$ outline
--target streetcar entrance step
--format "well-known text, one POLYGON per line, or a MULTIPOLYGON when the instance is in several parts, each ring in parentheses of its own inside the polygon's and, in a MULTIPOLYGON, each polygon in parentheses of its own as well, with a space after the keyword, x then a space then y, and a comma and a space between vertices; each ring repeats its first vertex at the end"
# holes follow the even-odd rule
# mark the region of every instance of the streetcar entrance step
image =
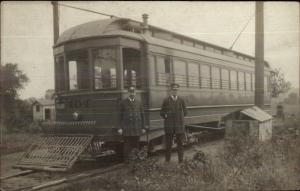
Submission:
POLYGON ((32 144, 28 150, 22 157, 14 167, 16 168, 37 170, 58 171, 65 171, 71 168, 76 161, 80 155, 90 144, 94 135, 61 135, 47 134, 40 137, 36 142, 32 144))

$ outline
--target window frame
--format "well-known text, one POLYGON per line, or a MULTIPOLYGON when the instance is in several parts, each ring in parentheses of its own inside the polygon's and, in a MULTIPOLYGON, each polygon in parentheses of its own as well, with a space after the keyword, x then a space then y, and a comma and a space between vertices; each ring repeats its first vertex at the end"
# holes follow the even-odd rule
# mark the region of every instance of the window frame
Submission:
POLYGON ((245 84, 245 72, 246 71, 238 70, 238 90, 241 91, 246 91, 245 84), (240 73, 244 74, 243 75, 243 82, 241 82, 240 77, 240 73), (240 88, 240 85, 243 84, 243 89, 240 88))
POLYGON ((201 63, 200 66, 200 88, 203 89, 211 89, 212 85, 211 74, 211 65, 206 63, 201 63), (203 68, 201 67, 206 66, 208 69, 208 77, 204 76, 206 77, 202 76, 202 74, 203 68), (207 86, 205 87, 203 87, 204 78, 208 80, 207 86))
POLYGON ((221 89, 228 90, 230 90, 230 69, 223 67, 220 68, 221 72, 220 70, 221 74, 221 89), (225 81, 223 74, 223 71, 226 71, 227 73, 228 79, 226 79, 227 83, 227 87, 225 88, 224 89, 224 84, 226 84, 225 81))
POLYGON ((229 76, 230 74, 230 80, 229 78, 230 84, 230 90, 238 91, 239 90, 238 85, 238 70, 234 69, 230 69, 229 72, 230 72, 229 76), (232 81, 233 75, 232 74, 234 71, 236 75, 234 76, 236 77, 235 81, 232 81), (234 90, 232 85, 233 83, 232 82, 235 82, 235 87, 234 90))
POLYGON ((216 65, 212 65, 211 68, 211 89, 221 89, 221 67, 220 67, 216 65), (213 77, 213 69, 217 69, 217 73, 219 78, 218 79, 213 77), (216 81, 214 84, 214 80, 216 81), (217 85, 219 86, 214 86, 217 85))
MULTIPOLYGON (((188 70, 187 65, 188 64, 187 60, 186 60, 179 58, 174 58, 173 56, 172 61, 172 72, 171 77, 172 75, 172 80, 173 82, 178 84, 182 87, 188 87, 188 80, 187 71, 188 73, 187 68, 188 70), (175 74, 176 76, 175 69, 175 63, 174 61, 176 60, 183 63, 184 65, 184 69, 185 71, 183 76, 182 74, 183 79, 182 82, 176 82, 176 78, 175 74), (184 82, 184 86, 183 84, 184 82)), ((179 73, 178 75, 180 75, 179 73)))
POLYGON ((69 91, 68 80, 68 67, 66 61, 66 54, 64 53, 60 53, 56 55, 54 55, 54 68, 55 76, 54 74, 55 82, 55 92, 64 92, 69 91), (61 72, 61 80, 59 84, 58 80, 58 67, 57 69, 58 62, 57 64, 56 59, 58 59, 61 58, 63 63, 62 64, 62 68, 63 70, 61 72), (59 87, 61 88, 58 88, 59 87))
POLYGON ((172 70, 173 72, 172 65, 172 60, 170 56, 164 55, 153 54, 154 58, 155 66, 155 76, 154 74, 155 78, 155 85, 158 86, 166 86, 173 81, 172 76, 172 70), (164 61, 164 66, 163 66, 165 73, 160 73, 158 70, 159 66, 158 68, 158 58, 162 58, 164 61), (165 82, 163 83, 162 84, 159 80, 159 75, 162 74, 166 74, 164 75, 168 74, 169 76, 165 78, 169 78, 170 79, 165 79, 165 82), (168 62, 169 68, 170 69, 169 73, 166 73, 166 61, 168 62))
MULTIPOLYGON (((90 64, 92 68, 91 70, 92 72, 91 78, 92 84, 92 90, 95 91, 100 91, 115 90, 119 89, 118 86, 118 81, 120 81, 120 78, 118 77, 120 68, 120 60, 118 51, 119 46, 115 46, 110 45, 106 46, 102 46, 94 47, 89 49, 90 55, 90 64), (110 49, 108 48, 112 48, 115 50, 116 58, 115 56, 116 62, 116 68, 115 66, 116 72, 115 70, 116 76, 115 87, 111 88, 104 88, 96 89, 95 85, 95 70, 94 55, 94 51, 101 49, 110 49)), ((123 66, 122 67, 123 69, 123 66)), ((123 83, 123 80, 122 81, 123 83)))
POLYGON ((195 88, 201 88, 200 72, 200 64, 196 62, 187 62, 187 73, 188 87, 195 88), (190 76, 191 78, 190 71, 190 66, 192 65, 196 65, 197 67, 198 76, 193 76, 195 80, 196 79, 197 81, 197 85, 191 85, 190 82, 190 76))
MULTIPOLYGON (((87 80, 88 78, 87 86, 89 86, 85 89, 70 89, 70 81, 69 61, 73 61, 69 59, 70 54, 71 55, 77 55, 77 53, 75 52, 86 51, 87 65, 87 71, 90 73, 90 63, 91 61, 89 55, 90 54, 89 51, 90 51, 89 48, 81 48, 83 49, 78 49, 70 51, 68 51, 64 53, 65 69, 65 75, 66 85, 67 83, 66 91, 74 92, 79 91, 87 91, 91 89, 90 79, 91 75, 89 74, 87 80)), ((77 84, 80 84, 78 83, 79 78, 77 77, 77 84)), ((77 75, 78 77, 78 69, 77 71, 77 75)))

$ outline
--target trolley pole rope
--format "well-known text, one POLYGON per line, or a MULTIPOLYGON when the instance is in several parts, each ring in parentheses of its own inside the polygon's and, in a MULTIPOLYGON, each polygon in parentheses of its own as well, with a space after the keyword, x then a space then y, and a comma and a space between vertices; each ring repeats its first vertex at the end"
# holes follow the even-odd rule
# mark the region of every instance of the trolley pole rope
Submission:
POLYGON ((108 14, 95 11, 87 9, 85 9, 81 8, 68 5, 60 3, 57 3, 58 5, 66 7, 75 9, 79 10, 93 13, 98 14, 105 16, 108 16, 112 18, 121 18, 113 15, 110 15, 108 14))

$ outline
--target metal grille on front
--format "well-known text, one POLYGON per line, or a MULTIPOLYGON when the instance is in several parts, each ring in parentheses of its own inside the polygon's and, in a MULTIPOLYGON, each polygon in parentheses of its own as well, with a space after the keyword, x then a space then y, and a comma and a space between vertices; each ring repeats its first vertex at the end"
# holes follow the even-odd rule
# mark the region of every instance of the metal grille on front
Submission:
POLYGON ((88 146, 91 142, 93 137, 92 135, 61 135, 61 136, 49 134, 42 136, 39 140, 32 144, 28 150, 17 164, 16 167, 27 169, 49 170, 52 171, 65 171, 70 168, 71 168, 79 156, 88 146))

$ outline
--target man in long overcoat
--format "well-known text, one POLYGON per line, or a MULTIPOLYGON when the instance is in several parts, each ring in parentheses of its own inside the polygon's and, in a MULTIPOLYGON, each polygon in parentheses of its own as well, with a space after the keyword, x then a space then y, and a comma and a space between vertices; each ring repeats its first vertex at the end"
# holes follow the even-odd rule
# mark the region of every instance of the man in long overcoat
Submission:
POLYGON ((171 84, 170 96, 164 99, 161 109, 160 114, 164 121, 165 138, 166 142, 166 162, 169 162, 171 157, 171 150, 173 142, 173 137, 175 136, 176 137, 177 147, 178 157, 178 161, 181 162, 183 161, 183 143, 185 136, 184 118, 187 114, 185 103, 183 99, 177 96, 177 91, 179 87, 179 85, 175 83, 171 84))
POLYGON ((138 150, 139 148, 139 141, 140 137, 145 131, 145 120, 143 106, 141 102, 135 98, 136 92, 135 88, 134 87, 130 87, 128 91, 129 95, 126 99, 122 100, 120 106, 120 123, 121 129, 119 129, 119 133, 123 135, 124 144, 124 148, 123 152, 125 159, 129 159, 128 158, 131 152, 134 148, 138 150))

